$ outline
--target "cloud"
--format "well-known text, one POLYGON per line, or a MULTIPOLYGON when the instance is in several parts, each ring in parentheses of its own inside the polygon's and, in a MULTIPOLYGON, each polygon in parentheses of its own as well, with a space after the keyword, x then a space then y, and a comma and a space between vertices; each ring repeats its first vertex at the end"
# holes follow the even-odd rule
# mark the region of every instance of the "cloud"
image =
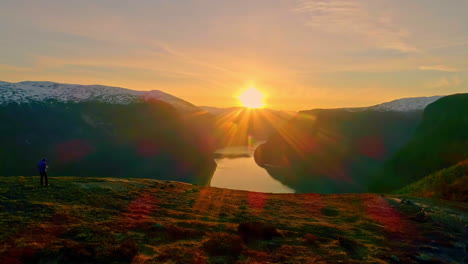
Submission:
POLYGON ((441 39, 438 41, 440 42, 435 44, 427 50, 449 49, 452 49, 458 47, 463 47, 468 46, 468 37, 464 37, 462 36, 454 39, 453 38, 447 39, 441 39))
POLYGON ((459 69, 444 65, 433 65, 429 66, 420 66, 419 68, 420 70, 431 71, 451 72, 456 72, 460 71, 459 69))
POLYGON ((365 5, 357 0, 298 0, 298 4, 294 11, 300 13, 308 14, 308 20, 306 25, 319 30, 323 30, 339 34, 347 34, 356 35, 360 37, 382 49, 395 50, 403 52, 419 52, 416 48, 405 42, 403 38, 408 34, 405 31, 400 29, 394 24, 389 16, 375 10, 370 11, 365 5))
POLYGON ((21 67, 5 64, 0 64, 0 71, 9 71, 24 72, 28 72, 32 70, 32 68, 28 67, 21 67))
POLYGON ((444 77, 437 79, 433 80, 432 82, 428 83, 428 86, 431 88, 452 88, 461 86, 463 83, 463 79, 457 76, 452 76, 450 77, 444 77))

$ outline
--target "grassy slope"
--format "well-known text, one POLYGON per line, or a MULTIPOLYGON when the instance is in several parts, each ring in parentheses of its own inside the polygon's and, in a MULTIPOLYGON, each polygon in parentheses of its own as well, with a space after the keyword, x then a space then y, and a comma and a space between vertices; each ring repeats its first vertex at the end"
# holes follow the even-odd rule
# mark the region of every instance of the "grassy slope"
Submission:
POLYGON ((408 194, 425 197, 438 198, 457 201, 468 202, 468 159, 451 167, 439 171, 403 188, 396 193, 401 194, 408 194))
POLYGON ((77 263, 89 262, 114 263, 337 263, 390 263, 398 259, 402 263, 420 263, 431 260, 435 263, 462 263, 465 254, 467 205, 463 203, 454 203, 418 198, 417 203, 429 204, 432 220, 422 223, 411 219, 420 208, 413 204, 400 204, 397 197, 383 197, 372 194, 343 194, 337 195, 301 194, 267 194, 196 186, 182 183, 140 179, 124 179, 59 177, 50 179, 52 187, 40 187, 36 177, 0 177, 0 263, 42 262, 77 263), (271 224, 278 229, 283 237, 247 243, 240 241, 236 230, 240 222, 257 221, 271 224))

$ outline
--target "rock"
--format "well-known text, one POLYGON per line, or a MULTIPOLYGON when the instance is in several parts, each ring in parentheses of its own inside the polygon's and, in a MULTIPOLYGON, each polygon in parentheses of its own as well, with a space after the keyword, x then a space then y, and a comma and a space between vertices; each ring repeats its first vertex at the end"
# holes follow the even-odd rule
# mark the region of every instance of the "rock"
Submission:
POLYGON ((426 254, 421 254, 413 257, 419 263, 437 264, 449 264, 445 261, 426 254))
POLYGON ((429 212, 434 212, 433 209, 432 209, 428 207, 425 207, 421 209, 424 210, 426 212, 431 213, 429 212))
POLYGON ((415 216, 411 217, 411 219, 418 222, 425 223, 429 220, 429 216, 422 210, 417 213, 416 214, 415 216))
POLYGON ((462 243, 458 242, 453 242, 452 245, 455 249, 456 248, 465 249, 466 247, 466 245, 462 243))
POLYGON ((410 202, 412 201, 406 199, 402 199, 400 203, 403 204, 413 204, 413 202, 410 202))
POLYGON ((426 251, 434 253, 434 252, 438 252, 439 250, 439 248, 432 246, 426 245, 424 245, 420 247, 420 249, 426 251))
POLYGON ((419 254, 421 255, 414 256, 415 259, 422 262, 426 262, 430 261, 432 257, 428 255, 424 254, 419 254))

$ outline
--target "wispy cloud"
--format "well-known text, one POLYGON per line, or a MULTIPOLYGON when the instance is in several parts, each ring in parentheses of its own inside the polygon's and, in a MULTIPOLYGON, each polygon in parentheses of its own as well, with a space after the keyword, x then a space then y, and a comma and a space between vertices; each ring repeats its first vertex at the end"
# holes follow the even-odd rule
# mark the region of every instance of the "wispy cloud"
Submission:
POLYGON ((463 79, 458 76, 453 76, 449 77, 444 77, 436 79, 428 83, 427 86, 430 88, 453 88, 461 86, 464 82, 463 83, 463 79))
POLYGON ((397 27, 389 16, 375 10, 370 11, 363 3, 356 0, 298 0, 298 4, 294 11, 307 14, 308 18, 307 25, 314 28, 340 34, 352 34, 371 42, 379 48, 386 49, 395 50, 403 52, 418 52, 416 48, 404 41, 404 37, 408 34, 403 30, 397 27))
POLYGON ((468 46, 468 37, 460 36, 460 37, 445 39, 440 39, 438 43, 436 43, 429 48, 428 47, 428 51, 431 51, 441 49, 451 49, 455 47, 463 47, 468 46))
POLYGON ((32 68, 28 67, 21 67, 5 64, 0 64, 0 71, 10 71, 23 72, 27 72, 32 70, 32 68))
POLYGON ((450 72, 456 72, 460 71, 459 69, 452 67, 444 65, 431 65, 429 66, 420 66, 419 68, 420 70, 433 71, 450 72))

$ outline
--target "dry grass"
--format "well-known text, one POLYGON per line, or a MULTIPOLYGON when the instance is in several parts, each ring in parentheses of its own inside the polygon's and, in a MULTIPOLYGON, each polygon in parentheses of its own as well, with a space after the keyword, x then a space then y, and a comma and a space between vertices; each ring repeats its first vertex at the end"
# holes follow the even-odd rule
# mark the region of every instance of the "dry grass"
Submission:
MULTIPOLYGON (((343 194, 337 195, 301 194, 268 194, 195 186, 181 183, 138 179, 104 179, 63 177, 51 179, 51 187, 38 187, 36 178, 0 177, 0 263, 44 262, 73 263, 317 263, 388 263, 397 258, 403 263, 419 263, 421 256, 447 262, 462 263, 467 242, 465 231, 441 225, 441 221, 415 222, 402 205, 392 205, 392 201, 374 194, 343 194)), ((466 219, 466 204, 454 203, 442 206, 466 219)))

